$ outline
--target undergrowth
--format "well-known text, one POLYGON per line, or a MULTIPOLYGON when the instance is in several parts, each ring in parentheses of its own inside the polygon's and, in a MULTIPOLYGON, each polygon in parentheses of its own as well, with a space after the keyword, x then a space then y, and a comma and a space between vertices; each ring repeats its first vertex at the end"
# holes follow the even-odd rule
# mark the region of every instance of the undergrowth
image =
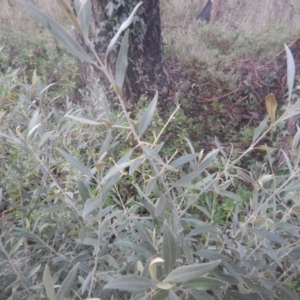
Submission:
MULTIPOLYGON (((240 137, 247 141, 242 152, 232 146, 223 148, 218 138, 214 138, 210 149, 198 150, 187 136, 191 132, 183 130, 185 119, 178 103, 165 123, 155 113, 159 97, 158 93, 132 120, 120 94, 126 69, 117 68, 116 81, 107 70, 105 63, 95 54, 96 62, 92 60, 108 77, 122 112, 112 110, 103 88, 97 84, 87 91, 82 91, 80 101, 71 101, 66 91, 50 91, 52 83, 44 83, 47 79, 47 68, 41 68, 42 77, 33 68, 25 78, 20 70, 11 67, 1 71, 1 115, 0 205, 2 212, 0 226, 0 290, 6 299, 95 299, 299 299, 299 193, 300 157, 298 148, 300 133, 299 127, 291 143, 291 153, 285 153, 285 166, 277 174, 271 148, 261 143, 286 120, 300 114, 300 101, 292 101, 295 65, 290 50, 286 46, 288 93, 285 110, 279 114, 275 97, 270 95, 266 101, 267 112, 263 120, 242 130, 240 137), (265 161, 253 162, 247 169, 240 166, 241 161, 259 151, 266 153, 265 161), (179 147, 165 149, 165 140, 175 131, 179 147)), ((85 60, 92 59, 76 44, 66 43, 67 49, 85 60)), ((23 4, 42 22, 54 23, 22 0, 23 4)), ((120 51, 119 56, 127 60, 127 51, 120 51)), ((121 43, 129 43, 127 33, 121 43)), ((222 106, 215 104, 217 110, 223 110, 222 106)), ((85 34, 86 45, 91 46, 85 34)))

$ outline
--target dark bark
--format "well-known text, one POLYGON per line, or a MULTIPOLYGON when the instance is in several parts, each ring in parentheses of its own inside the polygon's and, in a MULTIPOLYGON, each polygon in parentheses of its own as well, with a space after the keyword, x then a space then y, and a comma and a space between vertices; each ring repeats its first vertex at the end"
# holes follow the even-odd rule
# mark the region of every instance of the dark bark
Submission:
MULTIPOLYGON (((153 94, 156 89, 161 94, 167 95, 169 87, 169 76, 165 69, 163 61, 163 53, 161 31, 160 11, 159 0, 144 0, 130 29, 129 63, 123 89, 123 95, 126 100, 131 100, 136 101, 144 94, 153 94)), ((123 1, 124 5, 120 4, 122 1, 100 0, 91 0, 92 4, 92 11, 90 33, 90 37, 94 42, 95 47, 98 54, 105 53, 107 45, 114 35, 119 26, 125 21, 139 0, 123 1), (109 15, 109 5, 114 8, 110 11, 112 15, 109 15)), ((100 74, 96 72, 85 65, 82 66, 86 80, 98 78, 103 79, 100 74)), ((114 71, 118 50, 118 46, 109 58, 110 68, 114 71)))

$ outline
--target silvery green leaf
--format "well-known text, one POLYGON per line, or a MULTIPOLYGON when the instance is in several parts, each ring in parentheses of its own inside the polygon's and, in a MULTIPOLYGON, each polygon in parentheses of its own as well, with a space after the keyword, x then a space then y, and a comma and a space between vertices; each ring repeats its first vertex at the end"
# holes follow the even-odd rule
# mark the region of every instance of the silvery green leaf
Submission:
POLYGON ((246 300, 261 299, 260 295, 257 293, 251 293, 243 294, 239 292, 234 291, 230 291, 226 293, 227 298, 226 296, 225 300, 232 300, 230 299, 239 300, 246 300))
POLYGON ((290 173, 292 173, 293 168, 289 157, 283 149, 278 150, 283 154, 284 157, 290 173))
POLYGON ((56 297, 54 289, 52 277, 50 272, 48 264, 47 263, 45 267, 43 279, 46 292, 47 296, 49 299, 50 300, 56 300, 56 297))
POLYGON ((149 147, 148 147, 144 144, 142 144, 141 147, 143 151, 148 157, 148 159, 150 159, 155 163, 157 168, 159 172, 160 170, 160 166, 162 166, 166 168, 168 170, 177 172, 176 171, 176 169, 167 164, 165 164, 163 160, 157 152, 149 147))
POLYGON ((133 219, 134 224, 139 233, 144 240, 147 241, 149 245, 151 245, 155 250, 155 247, 154 247, 151 235, 148 229, 139 221, 135 219, 133 219))
POLYGON ((38 108, 33 114, 32 118, 28 126, 28 135, 29 137, 32 133, 30 132, 32 132, 34 128, 36 128, 37 125, 41 125, 39 124, 40 116, 38 108))
POLYGON ((221 281, 225 282, 230 285, 237 285, 239 282, 235 277, 230 275, 224 274, 216 274, 216 278, 220 279, 221 281))
MULTIPOLYGON (((140 293, 140 294, 133 296, 135 297, 131 296, 134 297, 130 299, 132 300, 149 300, 151 299, 149 295, 144 293, 140 293)), ((99 300, 101 300, 100 298, 99 300)))
POLYGON ((73 38, 57 23, 28 2, 24 0, 19 0, 23 6, 27 8, 40 23, 50 31, 57 40, 61 42, 68 51, 73 55, 80 59, 92 64, 96 64, 85 51, 81 47, 77 41, 73 38))
POLYGON ((281 257, 278 257, 275 252, 271 247, 267 247, 269 248, 267 249, 262 248, 261 251, 265 253, 268 256, 282 269, 283 269, 283 267, 280 261, 281 257))
POLYGON ((139 200, 144 207, 148 210, 155 219, 161 223, 165 222, 163 221, 167 219, 168 219, 169 215, 167 213, 163 212, 160 216, 156 216, 155 213, 155 208, 150 199, 145 195, 137 184, 134 184, 135 187, 138 192, 140 198, 139 199, 139 200))
POLYGON ((269 120, 269 115, 267 115, 261 122, 259 126, 255 131, 254 135, 253 136, 252 142, 255 142, 261 135, 263 131, 267 128, 267 124, 269 120))
POLYGON ((227 198, 234 200, 238 202, 243 202, 242 198, 234 193, 229 191, 223 190, 222 189, 219 191, 219 195, 220 195, 227 198))
POLYGON ((148 196, 150 195, 157 186, 157 181, 156 177, 152 177, 148 182, 145 190, 145 194, 148 196))
POLYGON ((66 278, 65 278, 58 291, 56 296, 56 300, 64 300, 65 297, 68 296, 69 293, 72 288, 76 278, 79 264, 78 262, 70 271, 66 278))
POLYGON ((123 170, 127 167, 131 165, 132 161, 128 161, 130 158, 133 152, 131 151, 129 151, 120 159, 116 162, 114 166, 112 166, 106 174, 102 181, 103 184, 107 182, 110 178, 114 177, 117 175, 122 175, 123 170))
POLYGON ((141 156, 137 158, 132 160, 132 162, 129 169, 129 176, 133 175, 133 174, 139 167, 142 163, 145 158, 144 156, 141 156))
POLYGON ((147 129, 151 122, 153 118, 154 113, 156 108, 158 97, 158 93, 156 90, 156 93, 153 99, 143 114, 139 123, 139 136, 140 138, 147 129))
POLYGON ((102 203, 103 204, 101 199, 93 198, 89 198, 91 199, 87 199, 84 205, 84 207, 82 213, 82 217, 84 218, 95 210, 101 207, 102 203))
POLYGON ((75 4, 76 14, 82 29, 86 36, 88 36, 89 28, 91 13, 91 1, 89 0, 75 0, 74 2, 75 4))
POLYGON ((217 227, 215 225, 209 224, 205 224, 205 223, 200 226, 198 226, 192 230, 191 231, 188 235, 188 237, 197 236, 206 233, 217 233, 217 227))
POLYGON ((86 167, 74 157, 69 154, 63 150, 58 148, 57 149, 65 158, 72 166, 86 175, 93 178, 94 176, 91 172, 89 168, 86 167))
POLYGON ((193 146, 189 139, 186 137, 185 138, 187 142, 189 147, 192 154, 195 154, 195 151, 193 146))
POLYGON ((157 216, 157 217, 161 215, 161 214, 164 210, 166 203, 166 199, 164 195, 161 195, 157 202, 155 206, 155 216, 157 216))
POLYGON ((157 153, 159 153, 164 145, 164 142, 161 142, 161 143, 154 147, 154 151, 157 153))
POLYGON ((204 249, 200 249, 193 253, 196 255, 202 258, 203 260, 203 258, 211 260, 222 260, 229 261, 230 259, 225 256, 221 254, 210 250, 204 249))
POLYGON ((262 229, 252 229, 252 232, 261 237, 265 238, 270 241, 281 244, 288 245, 288 242, 280 236, 277 234, 267 231, 266 231, 262 229))
POLYGON ((99 157, 103 158, 102 157, 108 150, 111 144, 111 142, 113 138, 112 134, 112 130, 110 128, 107 132, 107 134, 104 141, 103 141, 102 145, 99 155, 99 157))
POLYGON ((239 168, 235 168, 235 169, 238 173, 239 174, 241 179, 242 179, 246 182, 254 184, 254 180, 243 170, 239 168))
POLYGON ((227 285, 226 282, 219 280, 215 278, 207 277, 204 276, 184 283, 179 288, 196 290, 200 291, 211 290, 217 288, 218 288, 221 286, 225 286, 227 285))
POLYGON ((227 158, 227 154, 226 153, 223 149, 223 148, 220 143, 218 139, 217 138, 216 136, 215 138, 215 143, 219 151, 220 151, 224 158, 227 158))
POLYGON ((232 276, 236 278, 240 284, 244 284, 243 280, 241 276, 235 269, 232 264, 228 262, 223 260, 222 262, 223 264, 232 276))
POLYGON ((197 171, 189 174, 180 178, 176 183, 176 185, 182 185, 189 184, 195 179, 200 176, 203 171, 201 170, 202 171, 197 171))
POLYGON ((9 299, 14 300, 22 300, 17 292, 18 291, 13 290, 12 295, 11 299, 10 297, 9 299))
POLYGON ((298 300, 300 299, 298 293, 294 291, 292 287, 290 287, 287 285, 277 285, 273 288, 277 291, 285 298, 282 299, 287 299, 298 300))
POLYGON ((164 264, 165 274, 167 275, 173 270, 177 257, 177 243, 175 238, 173 234, 165 221, 163 227, 163 245, 162 243, 163 254, 162 258, 164 259, 164 264))
POLYGON ((41 268, 41 264, 39 264, 35 267, 31 268, 31 269, 28 274, 28 278, 30 278, 36 274, 39 270, 41 268))
POLYGON ((295 64, 293 56, 289 48, 286 44, 284 44, 287 57, 287 75, 288 93, 288 102, 290 102, 292 97, 293 88, 295 77, 295 64))
POLYGON ((300 110, 299 109, 297 110, 292 109, 295 107, 293 105, 290 110, 289 108, 289 111, 285 112, 278 120, 279 123, 291 118, 295 116, 298 116, 300 114, 300 110))
POLYGON ((292 181, 287 185, 287 186, 282 189, 282 191, 295 191, 300 189, 300 179, 296 179, 292 181))
POLYGON ((151 300, 168 300, 169 298, 169 291, 167 290, 159 290, 158 292, 154 294, 155 295, 151 297, 151 300))
POLYGON ((300 126, 299 128, 298 124, 296 124, 297 128, 297 131, 293 139, 293 148, 295 148, 299 146, 300 138, 300 126))
POLYGON ((80 195, 82 200, 85 201, 89 198, 91 198, 91 196, 88 188, 85 183, 81 180, 79 179, 77 182, 77 184, 79 192, 80 195))
POLYGON ((113 47, 116 43, 120 36, 122 32, 128 28, 132 22, 134 16, 138 9, 142 4, 142 2, 141 2, 137 4, 132 12, 128 18, 122 24, 119 28, 117 32, 109 44, 106 53, 106 58, 113 47))
POLYGON ((190 281, 191 280, 196 279, 208 273, 217 267, 221 262, 221 260, 217 260, 212 262, 187 266, 178 267, 169 274, 168 275, 163 281, 164 282, 173 282, 177 283, 190 281))
POLYGON ((108 180, 102 181, 103 189, 103 195, 106 195, 112 188, 112 187, 118 183, 122 176, 122 173, 119 172, 111 176, 108 180))
POLYGON ((134 243, 126 239, 120 239, 115 242, 114 243, 115 246, 125 247, 130 248, 134 251, 144 256, 144 258, 148 259, 148 258, 153 256, 155 253, 155 251, 153 250, 148 249, 148 248, 141 244, 134 243))
POLYGON ((43 213, 46 214, 58 212, 64 211, 66 209, 66 205, 62 204, 63 205, 56 205, 49 207, 43 209, 43 213))
POLYGON ((65 115, 65 117, 79 122, 84 124, 93 125, 101 125, 101 123, 85 118, 77 116, 71 115, 65 115))
POLYGON ((202 171, 206 169, 216 158, 219 152, 219 151, 220 150, 216 149, 210 152, 204 157, 199 165, 199 170, 202 171))
POLYGON ((169 290, 169 295, 168 295, 170 300, 180 300, 182 299, 178 296, 177 295, 174 290, 169 290))
POLYGON ((192 250, 189 246, 186 241, 185 241, 182 247, 184 254, 188 263, 191 265, 194 263, 194 259, 192 250))
POLYGON ((152 287, 155 285, 153 281, 144 277, 139 276, 135 275, 124 275, 112 280, 104 286, 104 289, 113 289, 124 290, 133 292, 144 291, 152 287))
POLYGON ((86 277, 82 285, 81 289, 81 293, 84 294, 84 292, 88 289, 88 285, 89 286, 94 273, 94 271, 91 271, 86 277))
POLYGON ((45 133, 44 133, 39 142, 38 149, 40 149, 45 143, 49 138, 53 138, 53 135, 54 131, 49 131, 45 133))
POLYGON ((123 38, 122 42, 118 56, 116 64, 116 77, 115 79, 118 86, 121 91, 122 89, 125 77, 128 64, 128 58, 129 38, 129 30, 127 30, 123 38))
POLYGON ((170 228, 171 230, 174 234, 176 237, 179 233, 179 228, 180 218, 176 212, 172 211, 170 215, 169 221, 170 223, 170 228))
POLYGON ((172 162, 170 165, 171 166, 175 168, 176 168, 192 161, 200 155, 197 153, 193 153, 195 154, 190 154, 182 156, 172 162))

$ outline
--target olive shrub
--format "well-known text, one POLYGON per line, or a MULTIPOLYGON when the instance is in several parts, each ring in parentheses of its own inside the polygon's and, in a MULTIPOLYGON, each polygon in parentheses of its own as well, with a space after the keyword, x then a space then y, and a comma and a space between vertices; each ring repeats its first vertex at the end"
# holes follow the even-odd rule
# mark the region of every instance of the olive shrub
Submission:
POLYGON ((176 108, 165 126, 157 132, 149 131, 159 97, 157 93, 138 119, 132 121, 122 98, 122 88, 127 66, 128 28, 139 5, 122 25, 110 43, 103 60, 94 52, 88 37, 89 0, 76 8, 81 11, 76 18, 66 1, 58 1, 90 49, 90 55, 59 25, 24 0, 19 1, 74 55, 101 70, 109 81, 122 110, 119 115, 112 110, 104 88, 97 84, 89 91, 83 93, 81 103, 74 103, 65 95, 64 105, 55 104, 59 96, 48 93, 52 86, 44 86, 35 71, 31 83, 23 82, 13 70, 1 75, 1 84, 8 90, 16 90, 19 99, 1 117, 1 138, 6 152, 2 166, 2 202, 7 197, 12 207, 1 217, 0 264, 0 289, 6 293, 7 299, 41 299, 62 300, 68 297, 72 299, 289 299, 298 299, 299 245, 299 152, 297 148, 300 137, 299 128, 293 140, 291 154, 284 153, 287 167, 282 173, 275 173, 273 166, 272 148, 263 144, 264 138, 284 121, 300 113, 300 101, 292 102, 295 67, 290 50, 286 47, 288 70, 288 96, 286 109, 280 117, 276 116, 277 102, 272 94, 266 98, 267 114, 254 133, 252 143, 247 150, 237 156, 224 150, 216 138, 216 149, 207 153, 196 151, 187 138, 189 152, 182 154, 176 153, 171 157, 163 157, 161 137, 169 122, 176 121, 176 108), (254 163, 252 169, 241 169, 239 162, 254 151, 266 151, 267 161, 254 163), (107 66, 106 57, 123 34, 114 74, 107 66), (215 221, 224 200, 232 203, 221 223, 215 221), (251 196, 247 200, 237 191, 242 186, 251 196), (150 144, 147 138, 153 134, 150 144), (126 144, 129 139, 135 142, 126 144))

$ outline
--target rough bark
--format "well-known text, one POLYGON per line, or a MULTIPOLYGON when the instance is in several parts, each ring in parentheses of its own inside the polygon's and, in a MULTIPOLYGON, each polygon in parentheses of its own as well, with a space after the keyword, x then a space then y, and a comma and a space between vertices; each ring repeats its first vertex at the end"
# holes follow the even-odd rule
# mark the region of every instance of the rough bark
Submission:
MULTIPOLYGON (((160 9, 159 0, 144 0, 131 27, 129 54, 129 63, 123 89, 123 95, 125 99, 136 101, 144 94, 153 94, 156 89, 161 94, 167 94, 169 87, 169 76, 165 69, 163 61, 163 53, 161 31, 160 9)), ((122 1, 100 0, 91 0, 92 8, 90 36, 93 41, 98 54, 105 53, 108 44, 118 27, 129 15, 139 0, 124 1, 124 5, 120 4, 122 1), (115 7, 110 12, 109 7, 115 7)), ((86 65, 82 65, 84 76, 87 81, 94 80, 97 78, 103 79, 100 74, 96 72, 86 65)), ((109 56, 110 66, 114 73, 115 65, 118 49, 109 56)))

